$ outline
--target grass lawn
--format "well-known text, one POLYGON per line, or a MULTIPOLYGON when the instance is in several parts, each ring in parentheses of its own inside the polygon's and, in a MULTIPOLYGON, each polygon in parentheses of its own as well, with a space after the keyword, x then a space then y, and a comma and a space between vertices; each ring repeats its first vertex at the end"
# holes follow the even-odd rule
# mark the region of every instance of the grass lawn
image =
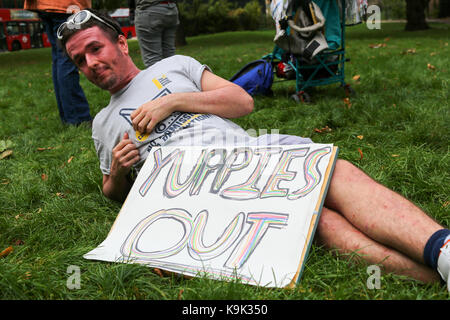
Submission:
MULTIPOLYGON (((89 130, 84 127, 67 127, 60 123, 53 91, 50 66, 50 48, 0 54, 0 141, 11 141, 12 155, 0 160, 0 251, 12 245, 14 251, 0 259, 0 299, 413 299, 448 299, 448 293, 441 284, 426 285, 401 276, 382 274, 380 289, 371 290, 366 287, 367 266, 350 262, 321 247, 313 245, 299 286, 293 290, 260 288, 199 278, 189 280, 172 277, 161 277, 145 266, 88 261, 81 257, 105 239, 122 205, 104 198, 101 191, 101 173, 89 130), (72 265, 80 266, 82 288, 73 290, 67 289, 67 268, 72 265)), ((312 93, 314 102, 308 105, 296 104, 289 98, 295 87, 294 81, 273 84, 274 97, 256 97, 254 113, 235 121, 246 129, 277 129, 282 133, 310 137, 317 143, 333 143, 340 147, 340 157, 350 161, 387 186, 409 198, 443 225, 450 226, 449 84, 450 72, 449 25, 431 24, 432 30, 411 33, 403 32, 403 24, 383 24, 381 30, 369 30, 361 25, 347 29, 347 54, 351 61, 346 64, 346 79, 358 93, 346 103, 343 89, 336 85, 316 88, 312 93), (352 80, 359 74, 359 81, 352 80), (320 130, 328 126, 332 130, 320 130)), ((188 38, 188 45, 177 50, 179 54, 189 55, 210 66, 216 74, 228 79, 246 63, 259 58, 273 49, 273 31, 225 33, 188 38)), ((81 81, 94 115, 109 102, 109 94, 97 88, 82 77, 81 81)), ((138 66, 142 67, 137 41, 130 40, 131 53, 138 66)))

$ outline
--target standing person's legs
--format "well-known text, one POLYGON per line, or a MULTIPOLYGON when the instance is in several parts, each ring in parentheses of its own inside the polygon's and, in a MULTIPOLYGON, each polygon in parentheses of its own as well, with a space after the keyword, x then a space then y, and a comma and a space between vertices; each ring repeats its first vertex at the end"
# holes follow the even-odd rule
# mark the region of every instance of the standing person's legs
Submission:
MULTIPOLYGON (((59 87, 59 97, 64 113, 64 122, 70 124, 77 125, 83 122, 92 120, 90 113, 89 105, 83 90, 80 85, 79 73, 77 68, 59 46, 57 46, 57 80, 59 87)), ((56 35, 57 30, 62 23, 67 19, 67 15, 56 15, 52 18, 53 22, 53 35, 56 35)))
POLYGON ((41 12, 40 17, 44 24, 46 33, 51 44, 52 60, 52 78, 57 105, 61 121, 65 122, 64 112, 62 108, 62 104, 60 100, 59 86, 58 82, 57 71, 57 59, 58 59, 56 43, 56 38, 53 32, 53 22, 49 15, 41 12))
MULTIPOLYGON (((364 247, 370 251, 370 247, 376 248, 377 253, 373 252, 375 261, 381 259, 384 251, 389 250, 389 254, 395 258, 391 259, 389 269, 394 270, 417 268, 413 273, 421 273, 419 266, 425 268, 424 249, 431 236, 442 227, 417 207, 405 198, 376 182, 350 163, 342 160, 338 160, 330 185, 325 204, 326 208, 331 209, 334 213, 327 213, 322 217, 318 227, 319 237, 329 246, 336 246, 349 251, 364 247), (348 224, 347 232, 332 232, 327 218, 341 225, 348 224)), ((427 272, 424 280, 433 280, 427 272)))
POLYGON ((165 24, 165 28, 162 37, 162 54, 163 58, 166 58, 175 55, 176 48, 175 44, 176 40, 176 33, 179 22, 178 15, 168 15, 164 17, 165 24))
POLYGON ((77 125, 83 122, 92 120, 90 114, 89 105, 82 88, 79 83, 79 73, 76 67, 57 44, 56 37, 56 32, 60 24, 64 22, 68 16, 64 14, 42 13, 41 16, 46 26, 46 31, 52 46, 52 74, 56 98, 61 121, 70 124, 77 125))
POLYGON ((144 11, 138 11, 136 13, 135 22, 136 32, 141 52, 141 54, 144 64, 147 68, 159 61, 163 58, 162 43, 162 37, 164 26, 161 15, 156 13, 151 13, 144 11))

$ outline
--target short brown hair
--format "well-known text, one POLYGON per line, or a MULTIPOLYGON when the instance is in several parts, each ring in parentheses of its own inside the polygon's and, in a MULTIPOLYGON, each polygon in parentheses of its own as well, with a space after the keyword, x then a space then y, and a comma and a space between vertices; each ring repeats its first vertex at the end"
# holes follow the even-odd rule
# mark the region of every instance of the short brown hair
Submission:
POLYGON ((92 27, 96 26, 103 30, 107 34, 109 38, 112 42, 117 42, 119 35, 124 35, 118 22, 107 14, 104 14, 96 10, 92 9, 84 9, 91 12, 108 23, 109 24, 114 27, 114 29, 98 20, 93 18, 82 24, 76 28, 65 28, 62 32, 62 39, 58 39, 58 44, 63 50, 66 55, 69 56, 66 49, 66 44, 71 37, 78 32, 92 27))

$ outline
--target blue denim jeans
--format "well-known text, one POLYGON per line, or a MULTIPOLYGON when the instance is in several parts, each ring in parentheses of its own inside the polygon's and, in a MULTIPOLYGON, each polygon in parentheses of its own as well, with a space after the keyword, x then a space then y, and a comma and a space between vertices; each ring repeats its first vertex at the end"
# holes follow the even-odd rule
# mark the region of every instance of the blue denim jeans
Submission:
POLYGON ((90 114, 89 105, 82 88, 79 83, 79 75, 78 70, 71 60, 66 56, 61 48, 57 44, 57 39, 56 34, 58 27, 70 16, 67 14, 40 12, 39 14, 45 26, 47 35, 52 46, 52 75, 55 94, 60 117, 63 123, 77 125, 83 122, 92 120, 90 114))

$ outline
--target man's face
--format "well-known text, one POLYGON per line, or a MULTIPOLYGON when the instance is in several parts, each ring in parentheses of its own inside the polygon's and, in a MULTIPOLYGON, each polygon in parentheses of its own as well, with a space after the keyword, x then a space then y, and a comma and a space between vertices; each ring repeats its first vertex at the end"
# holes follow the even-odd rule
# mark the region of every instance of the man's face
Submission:
POLYGON ((66 44, 66 48, 69 55, 81 72, 83 72, 88 79, 90 81, 102 89, 107 90, 113 93, 121 89, 125 84, 123 75, 126 74, 124 68, 126 55, 122 44, 120 40, 116 43, 112 42, 106 33, 96 26, 80 31, 72 36, 66 44))

